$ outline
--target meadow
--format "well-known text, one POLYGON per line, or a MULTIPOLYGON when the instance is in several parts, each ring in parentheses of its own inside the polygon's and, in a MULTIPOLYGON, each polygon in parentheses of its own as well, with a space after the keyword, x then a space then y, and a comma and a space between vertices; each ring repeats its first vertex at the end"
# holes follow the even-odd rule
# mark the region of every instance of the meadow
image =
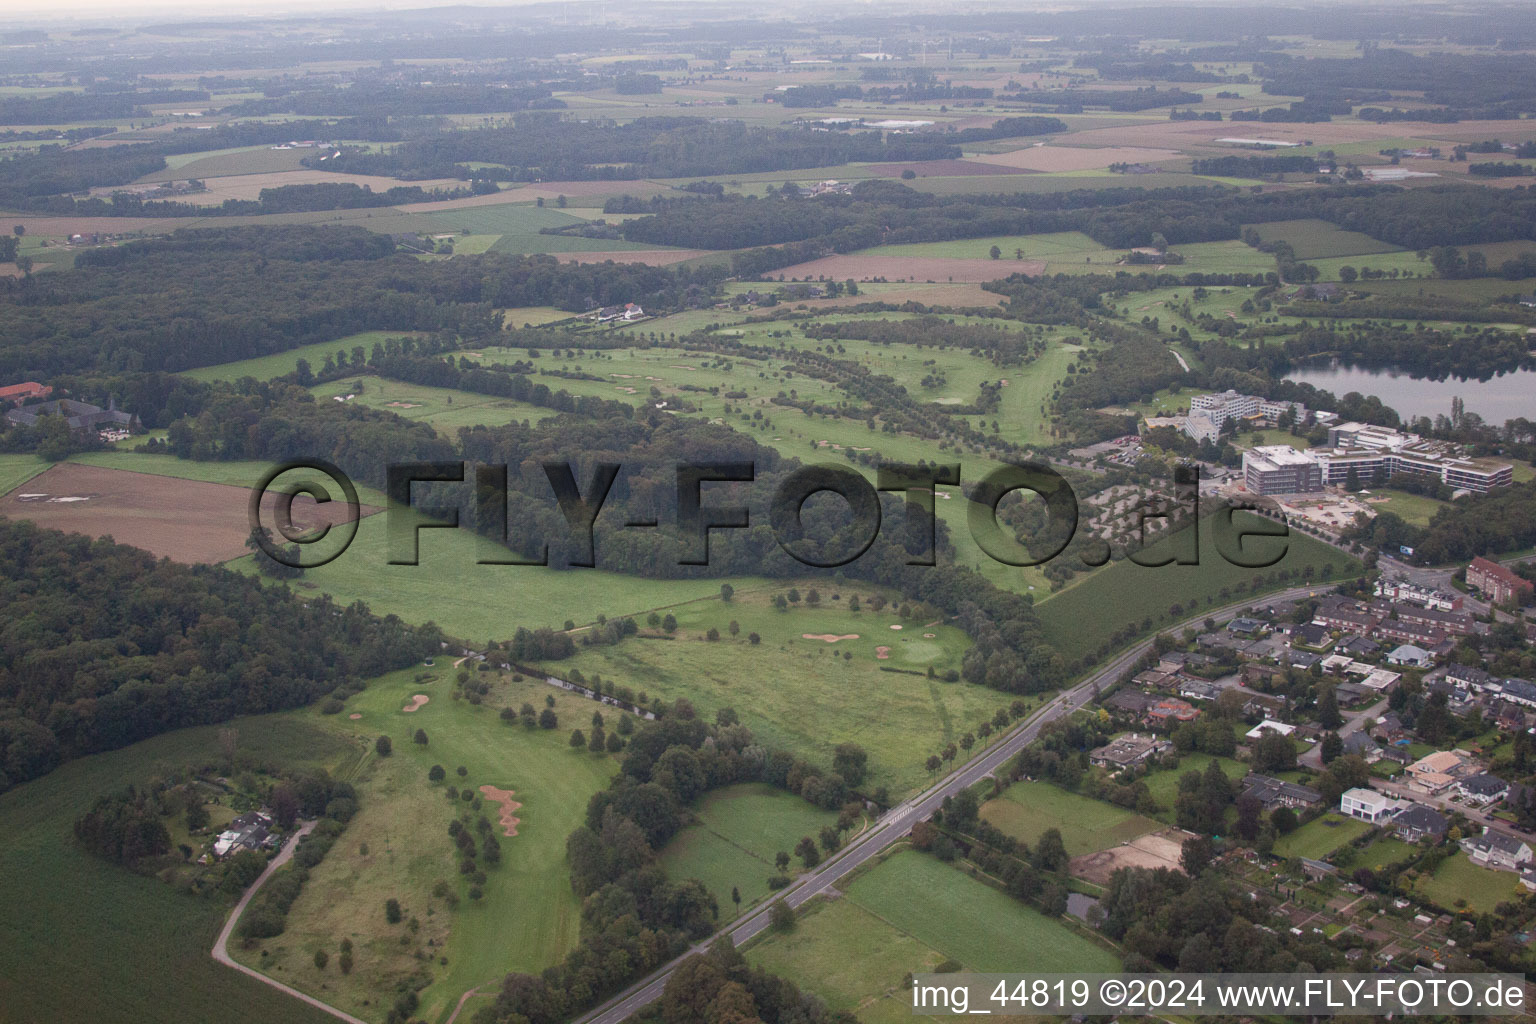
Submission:
POLYGON ((854 1013, 863 1024, 909 1024, 912 1018, 911 996, 902 981, 909 972, 931 971, 946 959, 945 955, 864 909, 851 899, 819 900, 802 908, 793 932, 767 931, 744 951, 751 964, 792 980, 824 1001, 832 1010, 854 1013))
POLYGON ((1320 861, 1345 844, 1369 832, 1372 827, 1369 823, 1334 813, 1326 813, 1289 834, 1278 838, 1274 847, 1275 855, 1283 857, 1301 857, 1320 861))
POLYGON ((1420 876, 1413 884, 1414 892, 1442 907, 1454 911, 1464 907, 1479 913, 1492 913, 1500 902, 1519 902, 1527 893, 1520 884, 1516 873, 1486 869, 1474 863, 1464 854, 1458 851, 1444 860, 1432 876, 1420 876))
MULTIPOLYGON (((1293 532, 1284 540, 1256 537, 1243 543, 1244 558, 1271 556, 1285 545, 1283 557, 1265 569, 1250 569, 1232 564, 1218 552, 1216 520, 1209 518, 1200 521, 1198 564, 1144 567, 1124 558, 1091 573, 1085 580, 1041 603, 1039 612, 1047 637, 1068 659, 1089 656, 1120 629, 1132 625, 1140 634, 1175 623, 1209 608, 1216 608, 1273 589, 1347 577, 1358 571, 1358 561, 1307 535, 1293 532), (1289 569, 1294 577, 1288 584, 1268 584, 1270 575, 1289 569), (1250 587, 1255 578, 1266 581, 1256 594, 1250 587)), ((1169 556, 1175 538, 1166 538, 1151 545, 1141 556, 1145 562, 1169 556)), ((1244 531, 1260 526, 1250 514, 1233 515, 1233 524, 1244 531)), ((1274 528, 1272 521, 1261 527, 1274 528)))
MULTIPOLYGON (((0 1017, 10 1021, 88 1020, 111 1024, 179 1024, 190 1020, 265 1021, 322 1024, 335 1019, 213 961, 209 952, 232 904, 219 898, 188 895, 153 877, 141 876, 94 858, 73 844, 71 823, 98 798, 131 782, 145 784, 165 766, 201 764, 220 758, 215 726, 171 732, 118 751, 73 761, 42 778, 0 795, 0 906, 0 1017)), ((299 769, 311 766, 333 770, 357 760, 358 749, 299 716, 284 714, 234 720, 241 754, 299 769)))
POLYGON ((1355 256, 1399 251, 1400 247, 1359 232, 1345 230, 1328 221, 1316 219, 1296 220, 1250 224, 1264 242, 1285 242, 1291 245, 1298 260, 1311 260, 1332 257, 1355 256))
MULTIPOLYGON (((370 1003, 421 968, 412 950, 432 939, 434 953, 446 958, 429 968, 435 980, 421 992, 423 1019, 440 1020, 468 990, 484 986, 489 994, 509 970, 536 972, 558 961, 575 943, 579 928, 579 903, 569 886, 565 838, 584 818, 587 800, 617 772, 617 757, 568 748, 569 730, 589 727, 596 703, 532 680, 515 681, 500 673, 475 673, 493 686, 481 705, 450 699, 453 664, 444 658, 432 670, 408 669, 371 681, 367 690, 349 700, 344 714, 321 719, 330 729, 366 744, 379 734, 393 738, 393 756, 372 757, 358 781, 360 811, 341 841, 317 868, 290 912, 287 931, 239 954, 242 961, 360 1016, 377 1016, 370 1003), (502 849, 502 863, 488 869, 483 900, 469 898, 470 883, 459 874, 447 825, 462 804, 445 800, 445 785, 471 790, 487 784, 515 792, 517 823, 515 836, 503 836, 496 803, 483 804, 502 849), (546 696, 553 696, 561 728, 532 730, 500 720, 498 708, 530 702, 543 709, 546 696), (312 957, 319 948, 335 955, 342 937, 353 941, 356 966, 350 975, 315 970, 312 957), (407 919, 416 918, 422 927, 409 947, 398 940, 407 929, 386 923, 382 906, 387 898, 400 899, 407 919), (459 898, 456 909, 431 893, 440 880, 459 898), (426 775, 433 764, 447 767, 447 782, 431 784, 426 775), (417 693, 430 699, 413 712, 402 711, 417 693), (412 742, 415 729, 425 730, 427 745, 412 742)), ((620 712, 604 707, 610 728, 620 712)))
POLYGON ((1384 502, 1372 502, 1372 506, 1379 512, 1391 512, 1411 524, 1425 527, 1440 509, 1449 507, 1449 503, 1425 496, 1380 488, 1373 488, 1370 493, 1374 497, 1386 497, 1384 502))
POLYGON ((1081 934, 936 858, 909 850, 894 854, 844 888, 846 898, 922 943, 936 949, 970 969, 983 972, 1024 971, 1070 973, 1113 972, 1121 966, 1114 954, 1081 934))
POLYGON ((1032 845, 1050 828, 1058 829, 1069 854, 1074 857, 1108 848, 1162 828, 1162 823, 1108 803, 1073 793, 1049 783, 1019 781, 1008 787, 1001 796, 988 801, 981 808, 982 818, 1011 836, 1032 845))
MULTIPOLYGON (((703 882, 716 899, 722 923, 734 919, 738 910, 731 897, 734 888, 741 895, 743 912, 770 894, 767 878, 779 872, 774 862, 776 852, 791 852, 802 837, 816 838, 820 829, 835 822, 837 815, 777 788, 753 782, 711 791, 695 810, 698 822, 682 829, 660 853, 660 862, 671 880, 694 878, 703 882)), ((797 857, 791 861, 790 874, 802 865, 797 857)))
POLYGON ((765 747, 784 749, 820 765, 830 764, 833 747, 850 740, 869 752, 869 787, 887 786, 895 798, 927 782, 924 760, 1010 703, 1009 695, 965 682, 943 683, 944 672, 957 669, 970 639, 953 626, 899 619, 890 604, 877 613, 868 606, 875 589, 861 584, 838 586, 822 581, 798 583, 801 594, 818 587, 822 606, 774 610, 769 600, 772 593, 787 593, 791 582, 745 594, 739 587, 732 601, 702 600, 672 608, 679 627, 671 639, 631 638, 613 646, 580 648, 574 657, 546 666, 562 676, 575 669, 668 701, 685 696, 708 718, 722 707, 732 707, 765 747), (855 593, 862 595, 862 610, 850 611, 846 605, 855 593), (806 638, 806 634, 850 637, 833 642, 806 638), (727 626, 732 619, 739 623, 740 634, 732 639, 727 626), (720 640, 705 639, 709 628, 720 630, 720 640), (761 637, 759 645, 748 642, 753 631, 761 637), (931 666, 941 679, 925 676, 931 666))

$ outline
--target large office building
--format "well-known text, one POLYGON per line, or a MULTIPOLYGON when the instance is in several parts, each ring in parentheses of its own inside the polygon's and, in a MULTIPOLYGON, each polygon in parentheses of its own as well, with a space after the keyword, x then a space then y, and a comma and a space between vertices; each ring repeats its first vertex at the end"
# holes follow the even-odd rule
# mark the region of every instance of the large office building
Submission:
POLYGON ((1285 445, 1255 447, 1244 454, 1243 463, 1244 482, 1248 491, 1262 495, 1309 493, 1321 490, 1323 477, 1321 464, 1308 454, 1285 445))
POLYGON ((1348 485, 1352 474, 1357 485, 1369 486, 1401 473, 1431 477, 1451 488, 1482 493, 1513 482, 1513 464, 1499 460, 1463 455, 1459 447, 1446 441, 1432 440, 1382 427, 1347 422, 1330 428, 1328 447, 1298 452, 1284 446, 1262 446, 1245 453, 1243 465, 1246 489, 1263 495, 1316 492, 1327 486, 1348 485))

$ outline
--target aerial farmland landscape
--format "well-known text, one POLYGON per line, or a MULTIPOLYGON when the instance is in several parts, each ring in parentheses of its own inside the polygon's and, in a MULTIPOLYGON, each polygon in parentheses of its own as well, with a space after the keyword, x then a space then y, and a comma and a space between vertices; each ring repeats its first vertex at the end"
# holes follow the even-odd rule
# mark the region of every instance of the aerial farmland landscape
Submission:
POLYGON ((1497 0, 1307 3, 792 3, 769 9, 721 0, 309 5, 68 0, 8 9, 0 33, 0 1023, 893 1024, 918 1014, 1084 1022, 1522 1016, 1536 960, 1536 7, 1497 0), (1483 1003, 1170 1002, 1163 995, 1241 974, 1399 986, 1477 979, 1483 1003), (1025 998, 1044 977, 1139 985, 1155 1002, 1025 998))

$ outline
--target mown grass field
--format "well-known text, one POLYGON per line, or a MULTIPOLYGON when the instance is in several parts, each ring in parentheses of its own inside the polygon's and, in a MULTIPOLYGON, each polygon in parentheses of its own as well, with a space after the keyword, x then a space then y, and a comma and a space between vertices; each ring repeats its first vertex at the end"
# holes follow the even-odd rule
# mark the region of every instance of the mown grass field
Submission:
POLYGON ((1024 971, 1072 973, 1116 970, 1120 965, 1114 954, 1081 934, 936 858, 912 850, 896 853, 845 889, 846 898, 898 929, 973 970, 985 972, 1024 971))
MULTIPOLYGON (((722 924, 736 917, 736 907, 731 897, 733 887, 741 894, 743 912, 771 893, 766 878, 779 872, 774 862, 777 851, 792 853, 797 842, 806 835, 815 840, 821 827, 835 823, 837 816, 778 788, 756 783, 733 786, 710 792, 696 809, 698 822, 682 830, 661 852, 661 863, 671 880, 695 878, 703 882, 716 899, 722 924)), ((801 860, 793 858, 789 868, 791 875, 801 866, 801 860)))
POLYGON ((1335 813, 1327 813, 1291 833, 1277 839, 1274 849, 1275 854, 1282 857, 1301 857, 1318 860, 1324 859, 1335 850, 1370 831, 1372 827, 1369 823, 1335 813))
POLYGON ((1383 502, 1372 502, 1372 506, 1379 512, 1384 511, 1394 513, 1412 525, 1425 526, 1440 509, 1449 507, 1449 503, 1425 496, 1379 488, 1373 488, 1371 492, 1372 496, 1383 496, 1388 499, 1383 502))
MULTIPOLYGON (((1296 531, 1283 540, 1285 553, 1272 567, 1251 570, 1230 563, 1218 552, 1214 519, 1201 521, 1199 533, 1199 564, 1147 568, 1126 559, 1110 563, 1081 582, 1042 602, 1038 611, 1048 639, 1069 659, 1088 656, 1124 626, 1134 625, 1141 634, 1202 612, 1274 589, 1348 576, 1358 571, 1358 563, 1348 555, 1296 531), (1289 568, 1294 578, 1287 583, 1268 584, 1269 575, 1289 568), (1257 594, 1250 587, 1254 579, 1265 581, 1257 594)), ((1282 540, 1259 537, 1244 542, 1244 558, 1271 557, 1281 549, 1282 540)), ((1142 555, 1143 561, 1155 561, 1171 552, 1171 538, 1150 546, 1142 555)), ((1254 529, 1257 518, 1241 512, 1233 517, 1233 524, 1243 529, 1254 529)))
MULTIPOLYGON (((353 544, 329 565, 309 570, 291 585, 301 596, 325 592, 344 604, 361 599, 379 614, 394 614, 411 623, 434 621, 450 634, 475 642, 509 639, 519 626, 559 628, 566 620, 587 624, 600 613, 613 617, 644 612, 718 594, 720 579, 653 580, 594 569, 560 571, 534 566, 479 565, 477 559, 484 556, 479 540, 467 529, 422 530, 418 565, 390 565, 387 538, 387 513, 363 519, 353 544)), ((731 580, 740 592, 763 584, 750 577, 731 580)), ((228 564, 231 568, 254 573, 252 558, 245 557, 228 564)), ((415 512, 403 511, 397 514, 413 519, 415 512)))
MULTIPOLYGON (((596 703, 532 680, 516 683, 499 673, 476 673, 475 678, 493 681, 492 691, 479 706, 449 699, 453 660, 444 657, 431 669, 406 669, 372 681, 367 690, 349 700, 345 713, 320 720, 329 728, 366 744, 379 734, 393 738, 393 756, 373 759, 358 783, 360 811, 341 841, 315 871, 292 909, 285 934, 241 954, 242 961, 363 1017, 377 1017, 379 996, 421 966, 410 954, 430 936, 447 962, 429 966, 435 981, 421 993, 423 1019, 440 1020, 468 989, 484 986, 491 992, 509 970, 536 972, 558 961, 578 938, 579 903, 569 886, 564 839, 584 818, 587 800, 617 772, 618 758, 567 747, 571 728, 589 728, 596 703), (446 800, 445 786, 476 790, 484 783, 515 791, 517 835, 503 836, 497 803, 483 803, 502 849, 501 864, 488 869, 483 901, 471 900, 446 827, 464 803, 446 800), (529 702, 542 709, 546 695, 555 697, 561 728, 529 730, 500 720, 498 708, 529 702), (356 965, 351 975, 316 971, 312 955, 320 948, 335 956, 343 937, 353 941, 356 965), (394 897, 423 927, 408 948, 398 941, 408 928, 386 923, 382 904, 394 897), (440 879, 461 899, 455 910, 430 893, 440 879), (446 783, 431 784, 426 775, 434 763, 448 770, 446 783), (430 699, 415 712, 403 712, 415 693, 430 699), (430 741, 423 747, 411 739, 419 727, 430 741)), ((620 712, 603 708, 610 727, 620 712)))
POLYGON ((1074 857, 1108 848, 1163 827, 1162 823, 1108 803, 1075 794, 1046 782, 1020 782, 1008 787, 1001 796, 983 803, 981 814, 984 819, 1015 838, 1032 845, 1050 828, 1058 829, 1069 854, 1074 857))
POLYGON ((1357 855, 1352 867, 1366 867, 1376 870, 1407 859, 1419 851, 1418 847, 1394 838, 1378 838, 1357 855))
MULTIPOLYGON (((199 765, 220 759, 216 727, 179 730, 124 749, 71 762, 44 777, 0 795, 0 902, 7 910, 0 918, 0 1018, 9 1021, 97 1021, 103 1024, 177 1024, 197 1020, 323 1024, 334 1019, 215 962, 209 953, 231 903, 182 893, 155 878, 140 876, 92 857, 74 844, 70 826, 96 799, 128 783, 149 781, 162 766, 199 765)), ((294 715, 273 715, 230 722, 239 734, 239 751, 296 768, 312 765, 332 770, 356 760, 357 748, 294 715)))
POLYGON ((887 785, 894 797, 928 780, 924 760, 1010 703, 1007 695, 966 682, 946 683, 924 675, 929 666, 941 675, 958 667, 970 639, 954 627, 898 618, 892 605, 876 613, 866 603, 874 589, 861 585, 838 588, 824 582, 798 584, 802 596, 814 585, 822 595, 821 607, 777 611, 769 604, 771 593, 786 593, 789 583, 744 594, 739 587, 733 601, 703 600, 672 609, 680 625, 672 640, 633 638, 614 646, 580 648, 574 657, 547 666, 560 675, 573 669, 668 700, 686 696, 707 717, 729 706, 767 747, 785 749, 820 765, 829 765, 835 745, 852 740, 869 752, 869 787, 887 785), (845 607, 853 593, 862 594, 864 608, 854 613, 845 607), (804 634, 857 637, 831 643, 804 634), (732 640, 727 627, 732 619, 739 623, 740 635, 732 640), (720 630, 719 641, 704 639, 710 627, 720 630), (752 631, 762 637, 758 646, 748 643, 752 631), (878 647, 888 647, 889 658, 879 658, 878 647))
POLYGON ((294 372, 300 359, 307 361, 313 371, 319 372, 327 357, 341 352, 349 362, 355 347, 362 346, 365 355, 371 352, 373 344, 394 337, 406 337, 415 333, 408 331, 367 331, 326 342, 316 343, 269 355, 183 371, 186 376, 203 381, 236 381, 246 376, 265 381, 294 372))
POLYGON ((1303 260, 1364 255, 1399 251, 1401 247, 1372 237, 1363 233, 1345 230, 1330 222, 1318 218, 1250 224, 1264 242, 1286 242, 1292 246, 1297 259, 1303 260))
POLYGON ((461 428, 479 425, 500 426, 513 422, 530 421, 534 423, 557 414, 554 410, 511 399, 403 382, 372 376, 344 378, 316 386, 310 390, 319 401, 334 401, 340 397, 349 403, 362 405, 431 424, 438 433, 451 438, 461 428))
POLYGON ((1527 892, 1520 884, 1515 872, 1489 870, 1474 863, 1464 854, 1458 851, 1443 862, 1431 877, 1421 876, 1414 884, 1414 891, 1438 905, 1454 911, 1465 907, 1479 913, 1492 913, 1500 902, 1518 902, 1524 898, 1527 892))

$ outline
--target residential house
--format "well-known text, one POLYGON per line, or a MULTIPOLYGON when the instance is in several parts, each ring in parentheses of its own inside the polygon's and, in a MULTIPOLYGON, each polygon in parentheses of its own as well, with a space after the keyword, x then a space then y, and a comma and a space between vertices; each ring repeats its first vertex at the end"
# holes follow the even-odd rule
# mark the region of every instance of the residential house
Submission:
POLYGON ((1482 835, 1462 838, 1460 845, 1472 861, 1488 868, 1499 870, 1518 870, 1532 861, 1532 849, 1523 839, 1506 832, 1486 827, 1482 835))
POLYGON ((1373 763, 1380 760, 1383 756, 1382 749, 1378 743, 1365 732, 1354 732, 1343 738, 1342 745, 1344 754, 1360 756, 1368 763, 1373 763))
POLYGON ((1106 745, 1090 752, 1090 763, 1097 766, 1120 770, 1134 767, 1173 751, 1173 743, 1150 736, 1144 737, 1131 733, 1116 738, 1106 745))
POLYGON ((1199 710, 1182 700, 1175 698, 1163 698, 1148 709, 1145 715, 1146 720, 1151 724, 1169 726, 1176 722, 1185 722, 1192 721, 1199 716, 1199 710))
POLYGON ((7 421, 18 426, 35 426, 42 415, 62 416, 71 431, 82 432, 105 429, 137 429, 139 422, 138 416, 117 409, 115 398, 110 401, 107 409, 70 399, 57 399, 10 410, 4 415, 7 421))
POLYGON ((1381 759, 1391 761, 1406 768, 1414 759, 1407 746, 1390 745, 1381 749, 1381 759))
POLYGON ((1444 836, 1449 828, 1449 820, 1437 810, 1419 803, 1412 803, 1397 812, 1391 820, 1391 826, 1404 841, 1413 842, 1428 838, 1437 840, 1444 836))
POLYGON ((1392 665, 1425 668, 1433 667, 1435 657, 1427 650, 1414 644, 1402 644, 1387 654, 1387 662, 1392 665))
POLYGON ((1503 799, 1509 793, 1509 786, 1507 782, 1491 774, 1481 773, 1460 778, 1456 783, 1457 790, 1470 802, 1485 806, 1503 799))
POLYGON ((1267 718, 1244 734, 1248 740, 1257 740, 1262 737, 1265 732, 1272 732, 1284 736, 1288 736, 1297 731, 1297 726, 1280 722, 1267 718))
POLYGON ((1343 814, 1372 823, 1383 823, 1393 817, 1401 805, 1397 800, 1374 790, 1362 788, 1352 788, 1341 795, 1340 810, 1343 814))
POLYGON ((1179 684, 1178 696, 1194 700, 1213 701, 1220 696, 1224 688, 1218 684, 1197 679, 1185 679, 1179 684))
POLYGON ((1472 773, 1473 767, 1468 752, 1459 751, 1436 751, 1409 765, 1407 770, 1408 784, 1411 789, 1433 795, 1443 792, 1455 784, 1458 778, 1472 773))
POLYGON ((31 400, 47 398, 52 392, 52 387, 33 381, 29 381, 21 383, 0 387, 0 403, 11 402, 18 404, 31 400))
POLYGON ((243 850, 256 851, 274 846, 276 842, 270 831, 271 817, 263 812, 253 810, 232 820, 215 840, 213 850, 215 856, 221 858, 232 852, 238 852, 243 850))
POLYGON ((1314 622, 1296 626, 1291 632, 1291 643, 1293 647, 1299 645, 1316 648, 1322 648, 1330 642, 1328 627, 1321 623, 1314 622))
POLYGON ((1308 670, 1314 665, 1319 664, 1322 660, 1320 655, 1307 651, 1289 651, 1282 654, 1276 659, 1300 670, 1308 670))
POLYGON ((1139 716, 1143 715, 1151 705, 1155 703, 1155 699, 1139 691, 1128 689, 1120 689, 1100 702, 1107 710, 1126 712, 1139 716))
POLYGON ((1265 623, 1256 619, 1245 617, 1237 617, 1230 621, 1227 626, 1229 632, 1246 636, 1250 636, 1260 633, 1265 627, 1265 623))
POLYGON ((1176 684, 1181 677, 1177 671, 1165 671, 1161 669, 1149 669, 1138 673, 1132 678, 1132 683, 1145 689, 1164 689, 1176 684))
POLYGON ((1374 669, 1359 680, 1359 685, 1373 691, 1379 695, 1386 695, 1399 681, 1402 674, 1382 669, 1374 669))
POLYGON ((1297 808, 1315 805, 1323 800, 1323 794, 1309 787, 1263 775, 1251 774, 1245 778, 1243 795, 1255 797, 1267 811, 1282 807, 1297 808))

